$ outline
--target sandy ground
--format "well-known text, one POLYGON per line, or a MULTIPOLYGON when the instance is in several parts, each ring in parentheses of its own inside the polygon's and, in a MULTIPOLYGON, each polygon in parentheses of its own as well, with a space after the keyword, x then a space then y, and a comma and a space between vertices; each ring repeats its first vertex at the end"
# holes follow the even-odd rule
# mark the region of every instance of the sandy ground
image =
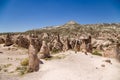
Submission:
MULTIPOLYGON (((80 52, 76 54, 75 55, 74 51, 66 51, 68 52, 60 53, 53 56, 58 56, 62 58, 57 58, 50 60, 42 60, 44 64, 40 64, 40 70, 37 72, 26 74, 23 76, 18 76, 14 74, 10 75, 9 75, 6 73, 0 73, 0 80, 120 80, 120 75, 119 77, 120 71, 120 63, 118 63, 115 59, 111 59, 98 56, 92 55, 90 54, 86 55, 80 52), (104 60, 109 60, 107 59, 111 60, 112 64, 110 63, 105 62, 104 60), (103 65, 105 66, 102 66, 103 65)), ((13 66, 9 67, 9 72, 12 68, 13 70, 15 66, 19 65, 20 60, 23 58, 27 57, 27 54, 23 53, 22 55, 22 51, 26 52, 25 51, 27 50, 6 50, 2 48, 0 48, 0 52, 4 52, 2 53, 0 53, 0 64, 2 64, 11 63, 12 65, 13 66), (12 60, 9 60, 6 58, 11 57, 12 57, 12 60), (14 60, 17 58, 18 58, 18 60, 14 60), (19 51, 19 55, 18 53, 19 51)))
POLYGON ((59 60, 55 60, 44 62, 44 63, 41 67, 40 71, 35 73, 29 74, 27 75, 23 78, 20 80, 27 80, 29 76, 30 79, 28 80, 120 80, 120 75, 119 77, 120 71, 120 67, 118 63, 113 59, 111 59, 112 63, 112 64, 105 62, 103 61, 107 59, 105 58, 104 58, 97 56, 90 55, 90 53, 87 57, 86 55, 81 53, 75 54, 74 52, 70 51, 68 52, 66 52, 66 58, 59 60), (103 65, 104 63, 105 67, 100 66, 103 65), (34 77, 32 76, 33 74, 34 76, 34 77))

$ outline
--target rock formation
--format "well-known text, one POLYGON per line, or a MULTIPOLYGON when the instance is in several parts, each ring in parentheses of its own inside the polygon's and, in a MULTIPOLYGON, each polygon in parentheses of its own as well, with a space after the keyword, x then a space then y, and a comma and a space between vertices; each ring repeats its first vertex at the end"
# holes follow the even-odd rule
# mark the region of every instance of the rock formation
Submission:
POLYGON ((64 42, 63 51, 66 51, 73 48, 71 46, 70 44, 70 40, 67 38, 69 37, 67 37, 64 42))
POLYGON ((32 72, 40 70, 39 69, 39 64, 40 60, 38 59, 37 52, 34 46, 35 42, 35 40, 33 39, 31 39, 28 51, 29 59, 29 61, 28 72, 32 72))
POLYGON ((78 51, 80 51, 81 41, 80 40, 76 40, 74 48, 76 54, 78 51))
POLYGON ((115 49, 115 55, 116 59, 120 62, 120 44, 118 43, 117 42, 115 49))
POLYGON ((63 49, 63 43, 61 42, 59 34, 58 33, 57 38, 52 42, 54 43, 53 46, 52 50, 62 51, 63 49))
POLYGON ((46 42, 44 41, 43 40, 42 45, 39 53, 40 55, 41 53, 40 58, 44 59, 42 58, 50 58, 51 56, 50 55, 50 51, 48 46, 46 42))
POLYGON ((29 41, 27 38, 21 35, 17 38, 17 39, 15 43, 20 47, 27 48, 28 50, 30 42, 29 41))
POLYGON ((6 43, 5 42, 5 41, 1 36, 0 38, 0 44, 6 43))
POLYGON ((6 37, 5 42, 5 46, 11 46, 13 43, 12 39, 12 35, 11 34, 7 34, 6 37))

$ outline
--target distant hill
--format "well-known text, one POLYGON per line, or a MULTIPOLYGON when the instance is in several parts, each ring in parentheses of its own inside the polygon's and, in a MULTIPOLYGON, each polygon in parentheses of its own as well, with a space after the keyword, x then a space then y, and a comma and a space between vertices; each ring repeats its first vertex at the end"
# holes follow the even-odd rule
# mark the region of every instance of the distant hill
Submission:
POLYGON ((58 33, 62 35, 67 35, 76 34, 85 33, 83 34, 89 33, 94 35, 96 33, 101 32, 105 33, 104 32, 112 33, 110 32, 120 33, 120 23, 109 23, 95 24, 86 24, 82 25, 74 21, 70 21, 64 24, 59 26, 55 26, 45 27, 40 29, 30 30, 29 30, 24 33, 34 33, 39 34, 44 32, 49 33, 53 33, 54 34, 58 33))
MULTIPOLYGON (((18 33, 23 34, 29 34, 33 33, 38 34, 45 33, 43 32, 50 34, 54 34, 69 35, 67 36, 74 34, 79 34, 84 33, 85 34, 89 33, 93 35, 99 33, 99 32, 103 32, 104 34, 104 32, 111 33, 111 32, 120 33, 120 23, 109 23, 95 24, 85 24, 83 25, 78 23, 74 21, 70 21, 66 23, 65 24, 56 26, 52 26, 44 27, 39 29, 29 30, 24 32, 20 32, 12 33, 13 34, 20 34, 18 33)), ((8 34, 6 33, 0 33, 1 34, 8 34)))

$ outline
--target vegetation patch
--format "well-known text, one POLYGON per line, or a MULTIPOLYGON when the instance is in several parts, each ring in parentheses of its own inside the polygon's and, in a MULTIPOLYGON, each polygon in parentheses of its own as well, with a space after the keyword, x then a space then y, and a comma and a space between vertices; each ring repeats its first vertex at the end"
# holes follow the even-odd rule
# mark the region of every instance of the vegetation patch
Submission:
POLYGON ((101 56, 103 55, 98 51, 96 50, 91 54, 101 56))
POLYGON ((16 70, 17 71, 18 71, 20 75, 25 75, 23 74, 27 73, 27 66, 19 66, 21 67, 17 67, 16 70))
POLYGON ((5 65, 1 64, 0 66, 1 70, 3 68, 7 68, 11 66, 13 64, 3 64, 5 65))
POLYGON ((30 59, 26 58, 22 60, 20 64, 22 65, 20 66, 28 66, 29 62, 29 60, 30 59))
POLYGON ((60 52, 58 49, 54 48, 53 50, 52 48, 52 53, 54 54, 60 52))

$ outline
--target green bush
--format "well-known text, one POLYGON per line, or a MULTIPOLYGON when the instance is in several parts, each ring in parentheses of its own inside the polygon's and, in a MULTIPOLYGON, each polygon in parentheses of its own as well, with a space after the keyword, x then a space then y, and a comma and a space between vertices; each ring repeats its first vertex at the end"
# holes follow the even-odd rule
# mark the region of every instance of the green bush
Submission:
POLYGON ((20 64, 22 65, 20 66, 28 66, 29 62, 29 60, 30 59, 26 58, 22 60, 20 64))
POLYGON ((95 51, 91 54, 101 56, 103 55, 97 51, 95 51))

